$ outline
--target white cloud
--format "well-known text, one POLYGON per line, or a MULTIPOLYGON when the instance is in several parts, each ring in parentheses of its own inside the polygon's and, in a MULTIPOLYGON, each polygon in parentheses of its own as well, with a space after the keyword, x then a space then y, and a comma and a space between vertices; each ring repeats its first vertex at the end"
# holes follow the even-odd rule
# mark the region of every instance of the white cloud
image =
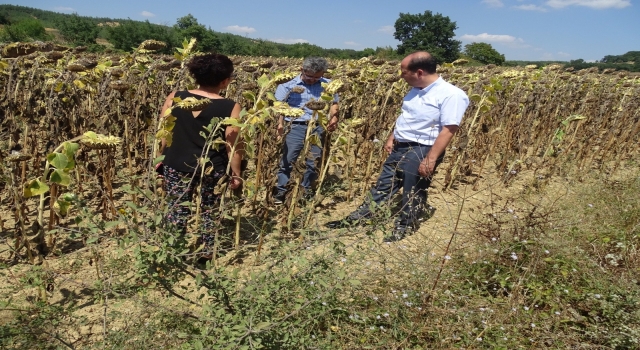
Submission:
POLYGON ((388 25, 380 27, 377 31, 379 32, 391 34, 395 32, 395 30, 394 26, 388 25))
POLYGON ((142 11, 141 14, 144 17, 154 17, 157 16, 153 13, 146 11, 142 11))
POLYGON ((553 53, 545 51, 546 50, 539 49, 538 52, 542 52, 540 58, 542 60, 548 61, 559 60, 568 60, 571 56, 571 54, 564 52, 560 51, 560 52, 553 53))
POLYGON ((540 57, 540 59, 544 61, 548 61, 555 60, 555 58, 553 54, 548 52, 544 52, 540 57))
POLYGON ((305 43, 309 43, 309 41, 305 39, 293 39, 280 38, 276 39, 271 39, 271 41, 284 44, 288 44, 305 43))
POLYGON ((620 8, 624 8, 632 5, 630 0, 549 0, 545 3, 549 6, 555 8, 562 8, 570 6, 582 6, 589 7, 595 9, 620 8))
POLYGON ((54 10, 60 12, 74 12, 75 10, 74 8, 68 7, 55 7, 54 10))
POLYGON ((537 5, 531 4, 527 4, 523 5, 513 6, 515 8, 520 10, 529 11, 534 11, 547 12, 547 9, 543 7, 537 5))
POLYGON ((503 7, 504 5, 502 1, 500 0, 482 0, 482 3, 484 3, 488 5, 490 7, 503 7))
POLYGON ((256 29, 252 27, 234 25, 232 26, 228 26, 224 28, 226 30, 233 33, 245 34, 255 33, 256 29))
POLYGON ((360 46, 362 45, 353 41, 346 41, 348 42, 344 42, 345 45, 352 46, 360 46))
POLYGON ((498 44, 507 46, 511 48, 522 49, 531 47, 531 45, 525 44, 525 41, 521 38, 517 38, 513 36, 509 35, 498 35, 494 34, 482 33, 483 34, 474 35, 466 34, 460 37, 459 39, 465 42, 483 42, 493 44, 498 44))

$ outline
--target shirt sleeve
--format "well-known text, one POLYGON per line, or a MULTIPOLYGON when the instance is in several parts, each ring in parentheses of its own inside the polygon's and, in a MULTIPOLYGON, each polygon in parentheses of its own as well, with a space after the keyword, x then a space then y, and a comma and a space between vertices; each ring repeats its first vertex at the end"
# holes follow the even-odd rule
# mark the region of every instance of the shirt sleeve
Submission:
POLYGON ((442 126, 451 125, 460 125, 464 114, 469 104, 469 98, 464 92, 460 91, 456 91, 456 92, 445 98, 442 103, 440 109, 440 122, 442 126))
POLYGON ((287 85, 286 87, 286 84, 281 84, 279 85, 278 85, 275 92, 275 96, 276 100, 280 101, 284 101, 284 100, 288 94, 289 90, 287 85))

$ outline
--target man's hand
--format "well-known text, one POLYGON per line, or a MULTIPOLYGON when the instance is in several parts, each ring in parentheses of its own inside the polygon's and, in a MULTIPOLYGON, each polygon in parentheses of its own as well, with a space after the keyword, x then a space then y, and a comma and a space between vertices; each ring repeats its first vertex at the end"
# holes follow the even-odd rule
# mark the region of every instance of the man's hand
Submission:
POLYGON ((327 130, 330 132, 334 132, 332 131, 336 130, 338 124, 338 120, 337 116, 333 116, 330 121, 328 125, 327 126, 327 130))
POLYGON ((242 179, 240 177, 236 176, 232 176, 232 177, 229 183, 229 187, 232 189, 236 189, 239 188, 242 183, 242 179))
POLYGON ((394 144, 394 139, 395 138, 392 137, 388 138, 384 146, 384 150, 389 154, 391 154, 393 150, 394 144))
POLYGON ((419 175, 423 177, 428 177, 432 176, 435 169, 436 160, 430 160, 426 157, 420 164, 418 170, 419 175))
POLYGON ((279 122, 277 126, 277 135, 279 141, 283 136, 284 134, 284 128, 283 123, 279 122))

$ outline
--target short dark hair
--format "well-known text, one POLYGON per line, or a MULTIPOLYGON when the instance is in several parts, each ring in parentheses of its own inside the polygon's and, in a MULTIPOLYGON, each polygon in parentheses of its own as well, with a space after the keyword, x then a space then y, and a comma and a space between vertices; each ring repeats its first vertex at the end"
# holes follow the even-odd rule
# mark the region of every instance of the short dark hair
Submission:
POLYGON ((414 72, 421 69, 429 74, 436 74, 437 62, 435 58, 429 54, 419 54, 412 57, 407 66, 408 71, 414 72))
POLYGON ((209 53, 207 54, 194 56, 186 65, 189 71, 198 85, 203 86, 214 87, 218 85, 233 74, 234 69, 232 61, 225 55, 214 53, 209 53))

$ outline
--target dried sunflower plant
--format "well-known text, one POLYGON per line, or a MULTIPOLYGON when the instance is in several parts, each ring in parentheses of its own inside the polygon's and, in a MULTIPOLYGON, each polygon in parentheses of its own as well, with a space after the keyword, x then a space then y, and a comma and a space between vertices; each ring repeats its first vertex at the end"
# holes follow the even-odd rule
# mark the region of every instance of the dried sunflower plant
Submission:
MULTIPOLYGON (((635 348, 640 338, 637 288, 638 248, 638 185, 636 179, 640 125, 640 78, 623 72, 570 71, 556 65, 519 67, 470 66, 463 59, 440 66, 437 72, 467 93, 472 102, 435 178, 429 201, 437 208, 414 235, 394 245, 380 244, 380 236, 389 230, 396 203, 380 207, 366 225, 330 231, 322 226, 362 202, 386 156, 381 143, 392 129, 408 85, 399 77, 399 62, 377 58, 331 61, 324 96, 308 105, 321 125, 327 125, 327 109, 334 93, 340 93, 340 124, 325 141, 314 200, 304 202, 296 198, 305 156, 295 165, 291 183, 296 185, 283 210, 275 207, 270 200, 281 149, 275 126, 278 116, 298 117, 304 112, 275 100, 276 86, 295 77, 302 62, 299 58, 232 57, 237 73, 223 95, 242 104, 240 120, 219 120, 201 131, 209 147, 221 146, 214 136, 224 125, 238 126, 243 144, 230 145, 233 152, 243 149, 247 163, 241 195, 221 183, 215 254, 209 262, 197 263, 201 247, 194 243, 200 218, 196 209, 186 235, 175 234, 165 224, 167 209, 163 196, 155 191, 158 139, 170 141, 175 121, 170 112, 157 118, 163 99, 172 91, 195 86, 182 64, 198 51, 196 40, 185 40, 174 55, 157 54, 166 44, 153 40, 142 42, 133 52, 94 54, 49 43, 16 43, 3 46, 0 61, 0 143, 2 222, 0 273, 8 283, 0 284, 0 316, 0 346, 4 348, 85 347, 134 348, 156 347, 231 348, 423 348, 576 348, 635 348)), ((196 110, 203 108, 208 101, 184 99, 174 105, 196 110)), ((308 129, 304 152, 319 142, 308 129)))

